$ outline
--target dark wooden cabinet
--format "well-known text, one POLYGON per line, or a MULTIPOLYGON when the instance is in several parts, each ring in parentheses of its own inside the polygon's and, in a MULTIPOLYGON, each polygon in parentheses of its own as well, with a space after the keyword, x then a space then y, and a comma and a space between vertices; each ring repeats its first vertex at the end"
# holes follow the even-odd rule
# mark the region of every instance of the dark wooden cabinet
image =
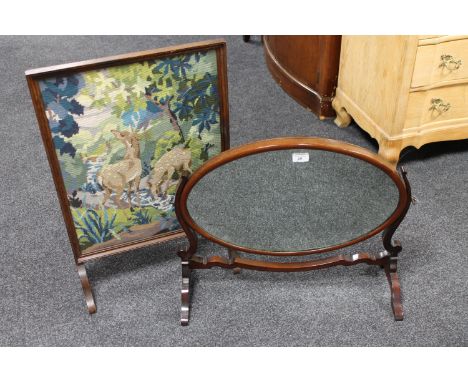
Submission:
POLYGON ((331 105, 337 83, 339 64, 341 36, 327 35, 320 36, 263 36, 266 63, 273 77, 289 95, 302 105, 313 112, 321 119, 334 117, 335 113, 331 105))

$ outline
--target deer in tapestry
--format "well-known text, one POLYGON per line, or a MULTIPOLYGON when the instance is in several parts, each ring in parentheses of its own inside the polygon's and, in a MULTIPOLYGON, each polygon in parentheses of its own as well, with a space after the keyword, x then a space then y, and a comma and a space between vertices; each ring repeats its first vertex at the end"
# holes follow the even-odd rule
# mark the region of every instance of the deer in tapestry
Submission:
POLYGON ((142 170, 142 163, 140 157, 140 146, 136 132, 125 131, 121 132, 115 130, 111 130, 112 134, 125 145, 126 151, 125 155, 123 159, 115 163, 107 165, 97 174, 97 178, 101 185, 104 191, 103 206, 105 204, 113 192, 115 192, 115 201, 118 206, 122 207, 121 197, 125 189, 127 189, 128 201, 131 207, 131 196, 132 188, 137 198, 138 204, 140 203, 139 194, 139 187, 142 170))
POLYGON ((163 183, 170 181, 174 173, 177 172, 180 174, 184 172, 191 174, 192 173, 191 166, 191 154, 190 149, 184 148, 176 147, 162 156, 156 163, 148 181, 151 193, 155 196, 161 192, 163 183))

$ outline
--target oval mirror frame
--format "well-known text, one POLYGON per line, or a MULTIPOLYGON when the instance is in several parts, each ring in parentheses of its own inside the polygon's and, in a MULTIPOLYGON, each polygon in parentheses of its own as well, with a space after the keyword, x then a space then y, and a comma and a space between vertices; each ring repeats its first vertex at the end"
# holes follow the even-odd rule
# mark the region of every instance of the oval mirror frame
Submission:
POLYGON ((276 138, 252 142, 223 152, 207 161, 188 178, 184 177, 178 187, 175 204, 177 217, 182 227, 190 238, 190 230, 194 231, 207 239, 224 247, 243 252, 271 256, 297 256, 314 254, 331 251, 350 246, 363 241, 381 232, 403 217, 406 212, 409 202, 409 191, 400 175, 391 163, 372 152, 359 146, 348 143, 330 139, 313 137, 288 137, 286 138, 276 138), (239 246, 225 241, 211 234, 197 224, 191 216, 187 207, 187 201, 192 189, 204 176, 217 168, 240 158, 269 151, 286 150, 288 149, 304 149, 329 151, 353 157, 364 161, 380 169, 390 177, 398 189, 399 197, 397 206, 393 213, 381 224, 369 232, 348 241, 330 246, 299 251, 269 251, 239 246))

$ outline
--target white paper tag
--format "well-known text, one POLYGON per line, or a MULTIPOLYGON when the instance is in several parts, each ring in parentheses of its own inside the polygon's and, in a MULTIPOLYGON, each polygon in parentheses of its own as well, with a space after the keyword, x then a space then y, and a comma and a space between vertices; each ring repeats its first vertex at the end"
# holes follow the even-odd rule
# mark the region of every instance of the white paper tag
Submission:
POLYGON ((308 162, 309 160, 309 153, 305 152, 307 153, 294 153, 292 154, 292 158, 293 162, 308 162))

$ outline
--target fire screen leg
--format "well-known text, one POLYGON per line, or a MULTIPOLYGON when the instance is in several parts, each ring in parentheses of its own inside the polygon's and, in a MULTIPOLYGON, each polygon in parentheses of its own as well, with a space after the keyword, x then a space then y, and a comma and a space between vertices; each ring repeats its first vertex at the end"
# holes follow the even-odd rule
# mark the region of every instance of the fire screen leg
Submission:
POLYGON ((97 311, 96 306, 87 274, 86 269, 84 264, 78 264, 77 269, 80 279, 84 294, 87 307, 89 314, 93 314, 97 311))

